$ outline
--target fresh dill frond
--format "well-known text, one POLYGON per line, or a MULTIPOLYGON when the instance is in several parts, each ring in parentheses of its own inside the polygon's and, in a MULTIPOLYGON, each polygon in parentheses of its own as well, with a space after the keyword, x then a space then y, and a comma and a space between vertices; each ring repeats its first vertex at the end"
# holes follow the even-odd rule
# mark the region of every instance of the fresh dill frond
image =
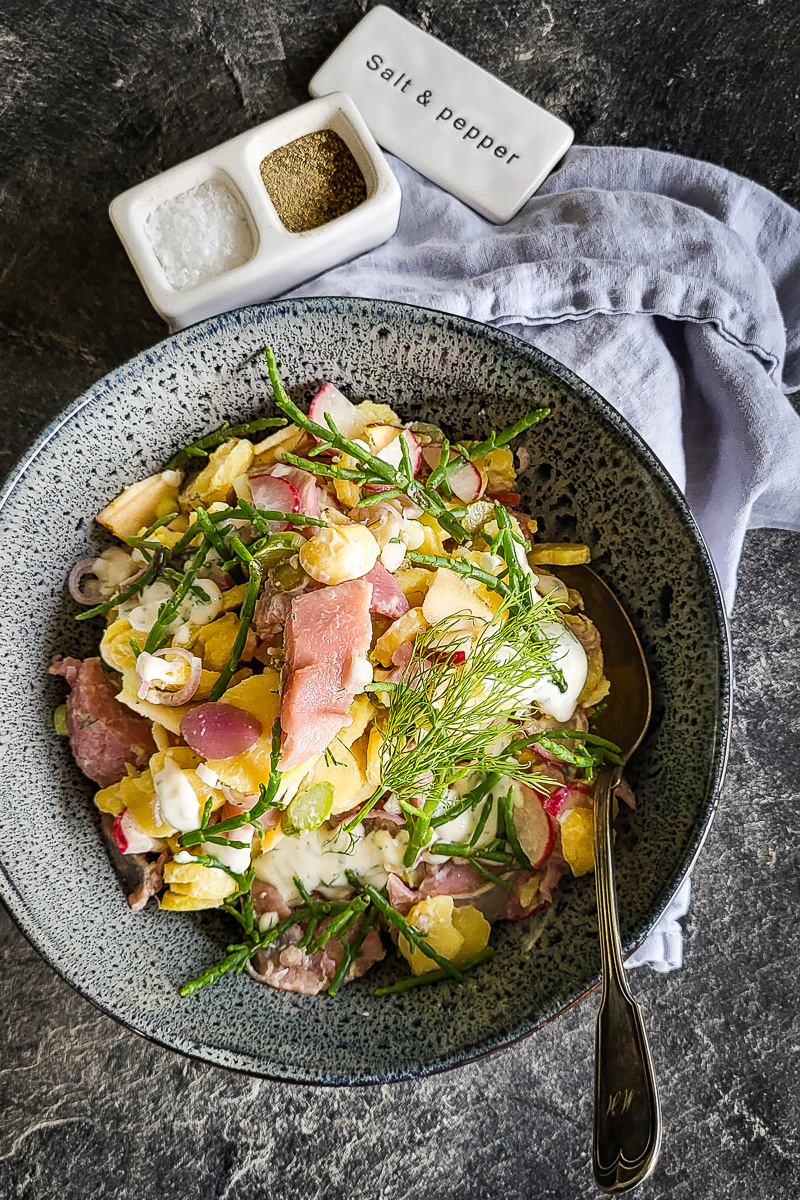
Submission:
POLYGON ((554 677, 554 639, 546 635, 544 626, 558 619, 558 601, 515 594, 505 600, 484 627, 466 657, 453 650, 462 620, 458 615, 448 617, 417 636, 411 659, 398 685, 389 692, 389 708, 380 755, 381 791, 395 793, 411 830, 405 865, 409 865, 429 837, 431 821, 446 799, 449 787, 461 778, 474 772, 526 780, 531 787, 546 793, 550 787, 507 749, 523 728, 526 691, 542 679, 554 677))

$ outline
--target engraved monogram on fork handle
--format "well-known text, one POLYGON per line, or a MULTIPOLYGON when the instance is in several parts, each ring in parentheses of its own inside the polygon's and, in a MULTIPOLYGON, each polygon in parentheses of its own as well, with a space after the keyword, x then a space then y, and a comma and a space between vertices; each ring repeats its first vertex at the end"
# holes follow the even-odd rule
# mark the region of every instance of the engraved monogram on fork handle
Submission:
POLYGON ((598 1015, 596 1036, 593 1165, 595 1180, 604 1193, 619 1194, 635 1187, 651 1174, 659 1155, 662 1127, 659 1098, 654 1069, 640 1010, 628 987, 621 956, 614 873, 611 822, 612 793, 622 774, 619 768, 605 768, 597 777, 595 806, 595 869, 603 981, 602 1000, 598 1015))

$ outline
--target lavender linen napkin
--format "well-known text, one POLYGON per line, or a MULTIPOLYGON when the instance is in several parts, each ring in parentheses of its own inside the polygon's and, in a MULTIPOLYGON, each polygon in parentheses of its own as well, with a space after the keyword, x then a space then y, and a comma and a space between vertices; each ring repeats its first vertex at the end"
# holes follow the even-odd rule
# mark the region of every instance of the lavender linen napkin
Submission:
MULTIPOLYGON (((733 605, 737 568, 746 529, 760 527, 800 528, 800 419, 785 394, 800 388, 800 214, 765 189, 714 165, 648 150, 576 147, 508 226, 494 226, 398 160, 391 161, 404 191, 399 231, 386 245, 302 286, 293 295, 349 295, 401 300, 465 315, 509 331, 550 353, 593 386, 632 423, 680 485, 707 541, 729 606, 733 605)), ((688 908, 688 882, 634 961, 666 971, 682 964, 682 937, 678 920, 688 908)))

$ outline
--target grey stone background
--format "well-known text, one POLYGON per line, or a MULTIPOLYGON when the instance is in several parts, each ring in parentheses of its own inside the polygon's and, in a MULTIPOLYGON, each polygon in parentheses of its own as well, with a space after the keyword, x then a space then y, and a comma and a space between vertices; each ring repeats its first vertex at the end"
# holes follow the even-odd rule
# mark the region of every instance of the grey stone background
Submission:
MULTIPOLYGON (((0 1198, 292 1200, 477 1200, 490 1197, 571 1200, 590 1196, 591 1056, 596 1000, 588 1000, 525 1043, 481 1063, 417 1084, 362 1090, 317 1091, 237 1077, 151 1047, 94 1010, 46 967, 4 914, 0 914, 0 1010, 5 1044, 0 1059, 0 1198)), ((158 0, 5 0, 0 11, 0 423, 0 472, 4 472, 58 409, 108 369, 164 336, 106 219, 106 204, 115 193, 305 99, 307 78, 366 9, 355 0, 158 0)), ((641 1194, 656 1198, 792 1198, 800 1194, 798 1150, 797 889, 800 749, 796 740, 799 536, 770 531, 748 537, 733 631, 738 680, 731 766, 719 815, 697 869, 683 971, 666 977, 636 973, 661 1079, 667 1135, 658 1174, 641 1194)), ((647 145, 704 157, 755 178, 791 202, 800 200, 798 93, 800 9, 788 0, 402 0, 394 7, 573 123, 579 142, 647 145)))

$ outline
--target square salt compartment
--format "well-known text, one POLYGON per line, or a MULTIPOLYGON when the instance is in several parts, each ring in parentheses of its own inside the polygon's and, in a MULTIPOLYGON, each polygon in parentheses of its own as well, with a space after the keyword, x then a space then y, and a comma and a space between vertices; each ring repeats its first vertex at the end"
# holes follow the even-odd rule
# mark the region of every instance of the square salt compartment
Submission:
POLYGON ((313 101, 261 125, 116 197, 110 205, 110 217, 153 306, 174 330, 229 309, 270 298, 339 263, 374 248, 393 234, 400 214, 400 187, 354 104, 345 93, 336 93, 313 101), (300 137, 328 129, 342 137, 366 183, 367 200, 333 220, 298 234, 290 232, 279 218, 259 171, 265 156, 300 137))
POLYGON ((212 178, 161 203, 148 217, 145 223, 145 231, 171 287, 180 290, 195 286, 245 264, 252 258, 257 243, 246 208, 233 187, 221 178, 212 178))

